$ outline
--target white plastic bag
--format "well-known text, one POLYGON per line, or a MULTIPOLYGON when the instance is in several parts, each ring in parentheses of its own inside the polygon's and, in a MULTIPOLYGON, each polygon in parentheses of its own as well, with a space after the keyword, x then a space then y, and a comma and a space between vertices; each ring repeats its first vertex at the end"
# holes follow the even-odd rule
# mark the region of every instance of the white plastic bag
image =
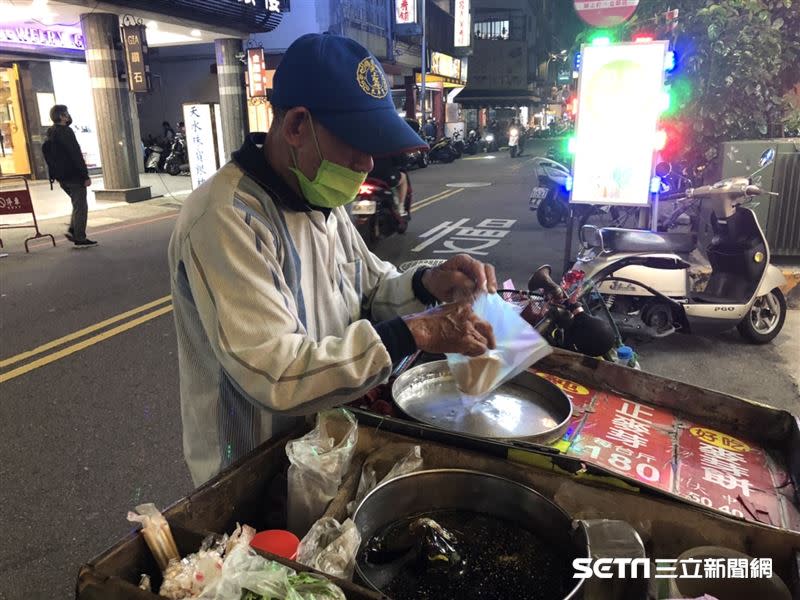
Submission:
POLYGON ((397 477, 423 469, 423 460, 421 454, 421 449, 419 445, 400 444, 389 444, 371 453, 364 462, 357 492, 354 500, 346 505, 351 516, 363 499, 377 486, 397 477))
POLYGON ((286 450, 290 465, 288 472, 288 529, 300 537, 304 535, 315 521, 322 515, 330 502, 335 496, 350 465, 356 447, 358 430, 356 421, 352 414, 342 408, 318 414, 316 427, 305 436, 287 443, 286 450))
POLYGON ((302 539, 298 548, 297 562, 332 576, 344 579, 351 579, 355 568, 356 557, 361 541, 361 537, 355 524, 350 518, 340 524, 335 518, 326 517, 316 522, 306 536, 302 539))
POLYGON ((476 315, 492 325, 496 342, 496 349, 487 351, 484 355, 472 358, 457 354, 447 354, 448 364, 460 391, 468 396, 481 397, 487 395, 506 382, 552 352, 551 347, 514 309, 497 294, 482 294, 474 301, 473 310, 476 315))

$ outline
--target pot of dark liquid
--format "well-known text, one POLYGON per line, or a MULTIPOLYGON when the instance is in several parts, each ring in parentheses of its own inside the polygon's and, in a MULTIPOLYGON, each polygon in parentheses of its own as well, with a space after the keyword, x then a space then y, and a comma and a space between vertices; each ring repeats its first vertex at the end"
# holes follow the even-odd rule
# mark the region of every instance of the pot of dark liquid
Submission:
POLYGON ((390 481, 373 490, 358 507, 354 519, 362 537, 356 568, 358 577, 366 584, 396 600, 504 600, 515 598, 530 600, 574 600, 581 597, 582 580, 573 579, 572 560, 589 556, 589 546, 584 529, 573 527, 569 515, 533 489, 505 478, 470 470, 444 469, 416 472, 390 481))

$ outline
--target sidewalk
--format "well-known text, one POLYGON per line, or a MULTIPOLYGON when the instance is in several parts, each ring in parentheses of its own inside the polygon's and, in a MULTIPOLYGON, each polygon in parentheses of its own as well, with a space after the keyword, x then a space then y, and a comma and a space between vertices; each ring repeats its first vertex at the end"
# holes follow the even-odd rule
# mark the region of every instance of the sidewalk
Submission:
MULTIPOLYGON (((56 182, 51 190, 48 181, 33 181, 29 183, 37 220, 41 222, 50 219, 69 217, 72 210, 70 199, 56 182)), ((163 173, 157 174, 148 173, 140 175, 141 186, 150 186, 152 198, 161 197, 179 203, 191 192, 191 178, 187 176, 172 176, 163 173)), ((111 208, 123 206, 136 206, 123 202, 105 202, 96 200, 94 190, 103 188, 103 176, 92 177, 92 185, 88 190, 87 199, 90 213, 107 210, 111 208)), ((0 216, 0 225, 21 225, 32 224, 33 220, 30 214, 23 215, 0 216)), ((90 225, 94 220, 90 214, 90 225)))

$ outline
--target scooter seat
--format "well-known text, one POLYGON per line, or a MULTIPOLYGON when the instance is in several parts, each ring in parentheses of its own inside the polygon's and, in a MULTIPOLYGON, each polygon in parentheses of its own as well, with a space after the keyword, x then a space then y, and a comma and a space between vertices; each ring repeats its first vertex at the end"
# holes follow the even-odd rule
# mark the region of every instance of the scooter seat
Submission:
POLYGON ((600 232, 605 250, 609 251, 637 253, 647 252, 670 253, 689 253, 696 247, 697 239, 696 234, 686 233, 667 233, 633 229, 613 228, 601 228, 600 232))

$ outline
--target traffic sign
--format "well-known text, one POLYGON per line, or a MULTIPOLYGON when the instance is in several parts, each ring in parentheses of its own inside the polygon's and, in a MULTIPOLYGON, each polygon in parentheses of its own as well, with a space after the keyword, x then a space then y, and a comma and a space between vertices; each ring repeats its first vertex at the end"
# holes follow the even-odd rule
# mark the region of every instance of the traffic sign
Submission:
POLYGON ((613 27, 622 24, 633 16, 639 4, 639 0, 574 0, 574 6, 577 14, 586 24, 596 27, 613 27))

